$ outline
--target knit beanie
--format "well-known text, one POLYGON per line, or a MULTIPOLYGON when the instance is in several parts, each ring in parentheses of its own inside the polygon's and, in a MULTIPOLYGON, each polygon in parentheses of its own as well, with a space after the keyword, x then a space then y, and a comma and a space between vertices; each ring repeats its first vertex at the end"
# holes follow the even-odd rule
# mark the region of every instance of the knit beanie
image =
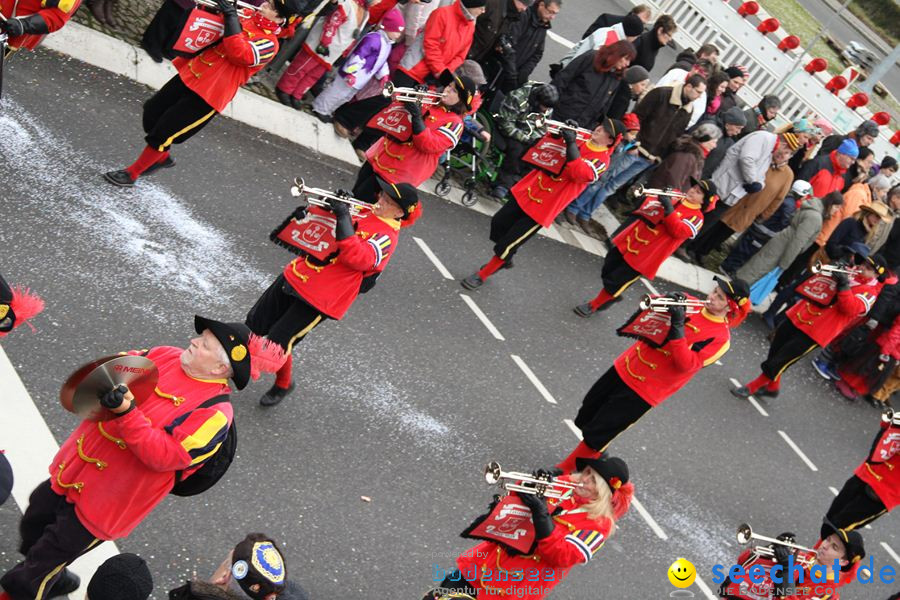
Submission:
POLYGON ((636 37, 643 33, 644 29, 644 24, 638 16, 634 14, 627 14, 624 18, 621 24, 625 35, 629 37, 636 37))
POLYGON ((837 149, 837 152, 847 155, 853 158, 857 158, 859 153, 859 149, 857 144, 855 140, 848 138, 847 137, 840 145, 837 149))
POLYGON ((728 124, 746 126, 746 116, 742 110, 738 106, 733 106, 726 110, 722 116, 724 124, 728 124))
POLYGON ((649 80, 650 76, 648 70, 639 65, 634 65, 627 69, 624 74, 624 79, 627 84, 635 84, 644 81, 649 80))
POLYGON ((87 595, 91 600, 147 600, 153 589, 152 577, 144 559, 134 554, 126 553, 111 557, 99 567, 88 584, 87 595))
POLYGON ((486 0, 460 0, 463 6, 467 8, 474 8, 485 7, 486 3, 486 0))
POLYGON ((382 28, 387 32, 403 32, 405 27, 405 21, 403 15, 400 10, 395 7, 386 12, 381 21, 382 28))

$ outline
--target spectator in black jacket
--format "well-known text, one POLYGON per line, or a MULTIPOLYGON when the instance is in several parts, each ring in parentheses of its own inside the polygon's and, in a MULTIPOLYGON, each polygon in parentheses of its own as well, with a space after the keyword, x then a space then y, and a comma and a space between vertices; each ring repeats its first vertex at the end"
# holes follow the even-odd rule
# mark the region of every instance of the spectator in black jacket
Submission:
POLYGON ((863 121, 852 133, 846 135, 836 134, 826 137, 823 141, 817 156, 827 155, 832 151, 838 148, 845 139, 853 139, 859 148, 871 146, 879 132, 878 124, 872 120, 863 121))
POLYGON ((762 130, 767 130, 766 125, 776 117, 782 104, 781 100, 776 95, 765 95, 755 107, 746 109, 745 112, 747 123, 742 133, 741 137, 745 136, 755 131, 762 130))
MULTIPOLYGON (((722 130, 723 135, 715 149, 710 152, 704 163, 702 179, 709 179, 724 157, 727 151, 737 140, 746 123, 746 115, 737 107, 732 107, 723 112, 719 111, 713 122, 722 130)), ((707 121, 701 121, 700 125, 707 121)))
POLYGON ((632 14, 638 16, 643 23, 648 23, 652 15, 652 10, 648 5, 640 4, 635 7, 625 15, 613 15, 608 13, 604 13, 599 16, 584 33, 581 39, 585 39, 595 31, 602 28, 611 27, 623 21, 627 14, 632 14))
POLYGON ((505 93, 524 85, 543 56, 547 34, 551 27, 551 23, 560 11, 562 0, 538 0, 515 21, 510 24, 505 33, 500 34, 496 48, 479 61, 483 68, 490 87, 496 88, 505 93))
POLYGON ((719 108, 720 111, 728 109, 735 106, 741 106, 737 95, 738 91, 745 85, 748 77, 748 72, 746 68, 741 65, 733 65, 724 70, 729 77, 729 82, 728 87, 721 97, 719 108))
POLYGON ((521 14, 529 8, 534 0, 487 0, 484 13, 477 18, 472 44, 467 57, 472 60, 480 62, 495 50, 500 36, 506 32, 510 26, 520 20, 521 14))
POLYGON ((582 128, 593 129, 594 126, 607 111, 625 70, 636 55, 635 46, 630 42, 622 40, 615 43, 578 56, 559 72, 552 82, 563 100, 554 110, 554 119, 562 121, 573 120, 582 128))

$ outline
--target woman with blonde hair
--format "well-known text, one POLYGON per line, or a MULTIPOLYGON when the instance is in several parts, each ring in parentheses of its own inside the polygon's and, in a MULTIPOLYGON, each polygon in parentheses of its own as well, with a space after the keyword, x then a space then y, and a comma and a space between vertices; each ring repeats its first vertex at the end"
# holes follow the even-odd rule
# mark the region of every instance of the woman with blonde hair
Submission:
MULTIPOLYGON (((519 493, 517 499, 531 511, 531 521, 524 521, 523 526, 533 525, 534 541, 526 554, 506 544, 495 541, 484 541, 459 555, 456 570, 448 573, 439 586, 428 593, 422 600, 434 600, 446 597, 480 600, 501 596, 535 600, 541 599, 566 576, 574 565, 587 564, 616 530, 616 522, 628 511, 634 492, 634 485, 630 483, 627 465, 621 458, 602 456, 598 458, 578 458, 575 472, 556 479, 581 484, 561 499, 546 499, 535 494, 519 493)), ((464 536, 487 518, 492 518, 491 514, 477 520, 464 536)), ((518 504, 507 504, 510 510, 523 507, 518 504)), ((553 475, 538 470, 537 475, 553 475)))

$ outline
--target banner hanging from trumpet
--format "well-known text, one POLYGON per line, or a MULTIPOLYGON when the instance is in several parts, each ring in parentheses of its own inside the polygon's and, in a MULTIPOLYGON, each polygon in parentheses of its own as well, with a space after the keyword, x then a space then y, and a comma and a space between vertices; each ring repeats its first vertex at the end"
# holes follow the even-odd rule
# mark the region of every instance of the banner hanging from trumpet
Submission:
POLYGON ((177 41, 173 47, 175 51, 191 54, 196 54, 220 40, 224 33, 224 16, 195 6, 191 12, 185 24, 180 33, 177 41))
POLYGON ((687 313, 698 313, 706 303, 694 297, 686 297, 682 301, 662 296, 652 297, 646 294, 642 300, 637 311, 620 327, 615 331, 619 336, 632 338, 643 341, 656 348, 663 346, 668 340, 669 332, 671 328, 671 318, 667 310, 673 306, 684 306, 687 313))
POLYGON ((673 205, 677 205, 685 198, 684 194, 677 190, 669 189, 664 189, 646 188, 643 186, 637 186, 633 192, 636 197, 646 196, 646 198, 637 209, 631 212, 631 215, 643 221, 647 224, 654 227, 660 223, 665 215, 663 206, 659 199, 660 196, 664 196, 671 197, 673 205))
POLYGON ((508 495, 497 500, 496 504, 492 504, 491 510, 486 514, 479 516, 460 536, 466 538, 485 540, 499 544, 513 555, 520 554, 532 554, 536 545, 535 532, 530 509, 522 503, 519 497, 515 495, 508 495))
POLYGON ((806 279, 795 288, 796 292, 806 299, 821 307, 827 307, 832 305, 836 301, 837 289, 836 282, 832 277, 825 273, 817 273, 806 279))

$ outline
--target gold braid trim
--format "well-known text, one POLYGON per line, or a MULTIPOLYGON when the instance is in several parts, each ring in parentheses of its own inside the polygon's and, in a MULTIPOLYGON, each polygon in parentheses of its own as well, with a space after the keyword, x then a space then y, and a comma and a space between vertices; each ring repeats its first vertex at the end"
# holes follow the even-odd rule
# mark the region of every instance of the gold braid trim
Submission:
POLYGON ((637 345, 636 349, 636 353, 639 360, 644 364, 648 366, 653 370, 656 370, 658 366, 657 364, 647 361, 649 360, 644 359, 641 353, 641 347, 637 345))
POLYGON ((84 486, 84 482, 76 482, 69 484, 63 483, 61 479, 62 473, 66 467, 66 462, 61 462, 58 468, 58 471, 56 479, 59 486, 65 489, 74 488, 79 494, 84 486))
POLYGON ((299 278, 302 283, 306 283, 309 279, 309 276, 303 274, 297 271, 296 264, 299 259, 295 259, 295 260, 291 262, 291 269, 294 275, 299 278))
POLYGON ((642 382, 646 380, 646 377, 638 375, 631 370, 630 365, 630 357, 626 356, 625 359, 625 364, 626 370, 629 375, 642 382))
POLYGON ((109 434, 104 430, 102 422, 97 422, 98 429, 101 436, 110 441, 114 443, 122 450, 127 449, 127 445, 123 439, 117 438, 109 434))
POLYGON ((84 434, 76 441, 77 453, 80 459, 87 463, 96 465, 99 471, 106 468, 109 464, 99 459, 90 457, 83 453, 83 443, 85 438, 84 434))
POLYGON ((176 407, 180 406, 185 400, 185 398, 165 393, 157 387, 155 387, 154 392, 159 396, 166 399, 170 399, 173 401, 173 405, 176 407))

